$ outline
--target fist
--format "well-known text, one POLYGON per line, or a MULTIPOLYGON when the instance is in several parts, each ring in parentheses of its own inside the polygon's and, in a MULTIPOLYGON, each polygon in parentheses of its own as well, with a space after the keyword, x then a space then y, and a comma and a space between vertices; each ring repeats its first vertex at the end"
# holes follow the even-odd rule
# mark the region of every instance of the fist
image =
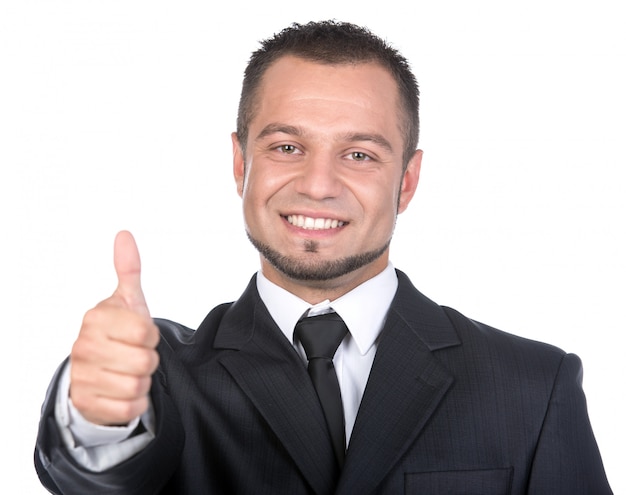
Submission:
POLYGON ((124 425, 145 412, 149 404, 148 396, 151 385, 151 377, 158 365, 159 359, 156 347, 159 341, 159 332, 152 320, 143 294, 140 281, 141 269, 139 253, 133 237, 129 232, 123 231, 116 236, 114 248, 114 264, 119 284, 114 293, 85 314, 80 331, 71 351, 70 397, 74 405, 86 420, 99 425, 124 425))

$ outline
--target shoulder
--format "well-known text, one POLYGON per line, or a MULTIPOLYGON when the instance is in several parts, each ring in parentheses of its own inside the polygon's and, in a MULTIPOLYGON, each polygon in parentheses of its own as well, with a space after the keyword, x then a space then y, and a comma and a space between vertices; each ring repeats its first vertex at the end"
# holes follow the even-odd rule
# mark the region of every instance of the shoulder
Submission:
POLYGON ((552 344, 527 338, 504 331, 466 317, 454 309, 444 306, 442 308, 455 328, 462 343, 461 350, 464 362, 477 369, 481 369, 503 377, 517 377, 516 380, 528 380, 544 383, 547 391, 552 383, 559 375, 568 376, 574 381, 578 381, 582 372, 582 365, 578 356, 566 352, 562 349, 552 344))
POLYGON ((442 306, 442 308, 448 318, 464 341, 475 341, 479 343, 491 343, 505 348, 509 348, 521 351, 526 350, 534 352, 540 352, 560 357, 564 355, 565 351, 558 347, 548 343, 526 338, 472 319, 462 314, 458 311, 450 307, 442 306))
POLYGON ((479 340, 484 340, 508 346, 536 351, 540 350, 549 354, 554 354, 560 356, 566 353, 562 349, 554 345, 520 336, 467 317, 455 309, 445 306, 441 306, 446 315, 457 330, 463 337, 479 340))
MULTIPOLYGON (((438 349, 449 351, 450 359, 469 364, 474 363, 479 367, 507 369, 522 369, 532 374, 534 369, 540 374, 557 374, 562 361, 567 354, 564 350, 552 344, 529 339, 492 326, 473 319, 452 308, 437 303, 429 299, 414 288, 405 274, 399 271, 399 294, 395 307, 412 327, 416 329, 431 350, 438 349), (444 346, 440 342, 445 335, 444 346)), ((578 357, 572 356, 567 360, 577 361, 578 357)), ((445 359, 440 352, 440 358, 445 359)))

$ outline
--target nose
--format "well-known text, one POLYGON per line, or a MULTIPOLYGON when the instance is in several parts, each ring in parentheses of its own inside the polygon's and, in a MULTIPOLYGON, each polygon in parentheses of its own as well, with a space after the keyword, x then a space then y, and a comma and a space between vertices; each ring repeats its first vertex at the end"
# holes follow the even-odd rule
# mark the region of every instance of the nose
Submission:
POLYGON ((320 154, 314 155, 310 154, 302 165, 301 172, 295 182, 295 187, 297 192, 307 196, 312 199, 321 200, 337 197, 341 190, 341 183, 337 167, 336 159, 326 154, 320 154))

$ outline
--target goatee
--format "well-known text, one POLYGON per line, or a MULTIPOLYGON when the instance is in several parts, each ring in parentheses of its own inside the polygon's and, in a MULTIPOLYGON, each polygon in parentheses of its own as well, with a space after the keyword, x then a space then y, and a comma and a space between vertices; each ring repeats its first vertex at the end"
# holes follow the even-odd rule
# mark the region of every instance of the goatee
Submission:
MULTIPOLYGON (((389 248, 390 240, 379 248, 374 250, 333 260, 313 260, 312 256, 305 260, 283 255, 268 245, 259 241, 246 232, 248 238, 252 244, 267 261, 276 269, 292 279, 302 281, 329 281, 343 276, 371 263, 380 257, 389 248)), ((308 240, 304 247, 305 252, 314 255, 317 251, 317 243, 308 240)))

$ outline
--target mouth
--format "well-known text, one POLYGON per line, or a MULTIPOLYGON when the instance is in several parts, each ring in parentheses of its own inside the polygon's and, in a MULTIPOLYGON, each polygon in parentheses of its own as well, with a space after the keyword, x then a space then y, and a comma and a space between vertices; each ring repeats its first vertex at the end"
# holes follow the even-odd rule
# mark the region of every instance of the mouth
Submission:
POLYGON ((302 215, 288 215, 284 217, 288 223, 296 227, 308 230, 327 230, 339 228, 347 224, 348 223, 337 219, 325 218, 315 218, 302 215))

